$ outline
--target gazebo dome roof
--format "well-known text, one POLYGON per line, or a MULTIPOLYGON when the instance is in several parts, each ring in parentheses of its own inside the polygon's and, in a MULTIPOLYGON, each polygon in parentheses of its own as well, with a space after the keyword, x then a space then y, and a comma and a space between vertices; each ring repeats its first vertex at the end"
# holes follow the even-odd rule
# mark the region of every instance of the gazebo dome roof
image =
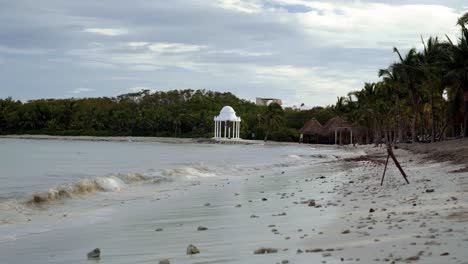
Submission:
POLYGON ((236 114, 235 110, 230 106, 224 106, 220 112, 220 114, 216 117, 215 118, 216 121, 241 121, 240 117, 237 117, 236 114))

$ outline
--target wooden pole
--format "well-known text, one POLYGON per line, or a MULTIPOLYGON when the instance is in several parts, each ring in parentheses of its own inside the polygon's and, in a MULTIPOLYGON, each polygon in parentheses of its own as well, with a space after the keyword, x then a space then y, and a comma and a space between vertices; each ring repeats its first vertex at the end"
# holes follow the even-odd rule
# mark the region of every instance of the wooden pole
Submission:
POLYGON ((409 184, 406 173, 403 170, 395 156, 392 150, 391 145, 388 146, 387 151, 389 155, 392 159, 399 170, 404 178, 407 184, 409 184))
POLYGON ((386 164, 385 162, 385 167, 382 177, 381 181, 381 185, 382 187, 383 183, 387 167, 390 155, 387 155, 386 164))
POLYGON ((387 153, 388 153, 386 162, 383 175, 382 174, 381 185, 382 187, 383 183, 387 167, 389 159, 390 156, 402 175, 407 184, 410 184, 407 178, 407 176, 400 164, 396 158, 393 152, 392 147, 390 143, 387 143, 387 153))

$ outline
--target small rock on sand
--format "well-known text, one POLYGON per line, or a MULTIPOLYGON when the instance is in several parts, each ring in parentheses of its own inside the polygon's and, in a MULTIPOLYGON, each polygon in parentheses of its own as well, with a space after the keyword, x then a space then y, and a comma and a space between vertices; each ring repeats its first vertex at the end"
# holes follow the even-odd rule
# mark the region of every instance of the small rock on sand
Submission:
POLYGON ((208 203, 205 203, 204 206, 210 206, 212 204, 208 203))
POLYGON ((315 200, 311 199, 308 204, 308 206, 313 207, 317 206, 316 205, 315 200))
POLYGON ((406 258, 406 261, 415 261, 419 260, 419 256, 413 256, 406 258))
POLYGON ((440 254, 440 256, 447 256, 450 254, 447 252, 443 252, 445 253, 440 254))
POLYGON ((306 249, 305 252, 308 253, 316 253, 321 252, 324 250, 320 248, 316 248, 314 249, 306 249))
POLYGON ((197 231, 203 231, 208 230, 208 228, 203 226, 199 226, 197 229, 197 231))
POLYGON ((163 228, 159 228, 155 229, 156 232, 160 232, 163 231, 163 228))
POLYGON ((369 213, 374 213, 376 211, 372 208, 370 208, 369 211, 369 213))
POLYGON ((198 248, 191 244, 187 247, 186 254, 189 255, 199 254, 200 252, 198 248))
POLYGON ((350 232, 350 230, 348 229, 343 231, 342 230, 341 234, 349 234, 350 232))
POLYGON ((88 253, 87 254, 88 259, 99 259, 100 257, 100 253, 101 253, 99 248, 95 248, 95 249, 88 253))
POLYGON ((167 259, 162 259, 164 260, 160 260, 159 263, 160 264, 170 264, 170 261, 167 259))
POLYGON ((268 254, 277 253, 278 251, 277 249, 273 248, 260 248, 256 250, 255 249, 254 254, 268 254))

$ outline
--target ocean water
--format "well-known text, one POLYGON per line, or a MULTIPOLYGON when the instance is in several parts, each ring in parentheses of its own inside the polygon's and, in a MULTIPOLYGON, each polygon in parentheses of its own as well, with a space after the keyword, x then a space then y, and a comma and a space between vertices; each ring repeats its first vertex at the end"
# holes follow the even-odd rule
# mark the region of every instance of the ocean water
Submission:
MULTIPOLYGON (((336 149, 316 148, 305 145, 232 145, 210 144, 177 144, 142 142, 114 142, 49 140, 0 139, 0 263, 88 263, 86 252, 96 247, 102 248, 103 255, 99 263, 155 263, 159 259, 167 257, 179 263, 238 263, 253 255, 251 251, 263 241, 267 247, 271 239, 248 222, 254 219, 256 224, 266 224, 251 215, 278 213, 288 207, 282 200, 272 203, 261 203, 261 198, 268 195, 270 200, 280 192, 297 191, 297 181, 307 176, 318 175, 323 168, 323 161, 335 160, 339 154, 336 149), (185 248, 189 243, 197 243, 205 251, 196 259, 185 256, 185 248), (200 232, 192 232, 199 225, 209 225, 210 229, 200 236, 200 232), (156 228, 164 228, 162 232, 155 232, 156 228)), ((305 219, 284 219, 291 228, 297 224, 306 224, 305 219)), ((271 257, 265 257, 248 263, 271 263, 271 257)), ((325 216, 318 224, 328 221, 325 216)))

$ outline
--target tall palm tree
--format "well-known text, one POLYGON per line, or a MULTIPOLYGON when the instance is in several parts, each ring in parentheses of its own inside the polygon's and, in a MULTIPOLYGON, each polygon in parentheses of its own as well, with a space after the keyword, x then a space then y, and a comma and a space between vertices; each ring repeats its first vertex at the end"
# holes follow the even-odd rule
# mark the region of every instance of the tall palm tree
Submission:
POLYGON ((277 128, 281 126, 283 124, 284 120, 283 118, 284 112, 282 108, 279 104, 275 103, 270 103, 267 107, 266 111, 261 115, 261 121, 262 121, 265 132, 264 142, 265 141, 267 141, 270 134, 271 134, 272 130, 277 128))
POLYGON ((403 83, 407 88, 409 92, 410 92, 413 110, 413 117, 411 129, 412 139, 412 143, 417 142, 417 137, 416 130, 418 118, 419 108, 420 95, 419 94, 417 81, 420 76, 420 73, 418 69, 418 62, 417 53, 414 48, 409 50, 407 54, 403 58, 399 50, 395 46, 394 51, 398 55, 400 62, 394 65, 395 68, 401 75, 403 83))
POLYGON ((418 55, 420 66, 421 71, 423 74, 425 79, 424 82, 429 101, 430 107, 431 138, 431 142, 434 142, 436 138, 435 111, 434 101, 440 97, 442 97, 443 89, 442 83, 443 77, 444 67, 443 58, 445 54, 443 46, 439 42, 437 37, 431 37, 426 41, 422 40, 424 48, 422 52, 418 55), (434 96, 438 97, 435 100, 434 96))
POLYGON ((401 111, 400 99, 401 95, 401 84, 402 80, 398 72, 395 68, 395 64, 393 64, 386 69, 380 69, 378 75, 383 78, 383 81, 388 85, 385 85, 393 90, 395 98, 396 116, 397 114, 396 122, 397 140, 402 143, 403 139, 403 136, 401 111))
POLYGON ((467 13, 458 20, 458 24, 461 28, 461 36, 456 44, 451 39, 447 37, 448 41, 448 45, 446 45, 449 54, 448 59, 448 69, 447 76, 451 83, 452 92, 451 93, 455 95, 452 103, 456 105, 452 106, 459 109, 462 108, 464 113, 463 122, 464 132, 463 136, 468 137, 468 128, 467 130, 468 122, 468 30, 466 26, 468 23, 468 13, 467 13))

